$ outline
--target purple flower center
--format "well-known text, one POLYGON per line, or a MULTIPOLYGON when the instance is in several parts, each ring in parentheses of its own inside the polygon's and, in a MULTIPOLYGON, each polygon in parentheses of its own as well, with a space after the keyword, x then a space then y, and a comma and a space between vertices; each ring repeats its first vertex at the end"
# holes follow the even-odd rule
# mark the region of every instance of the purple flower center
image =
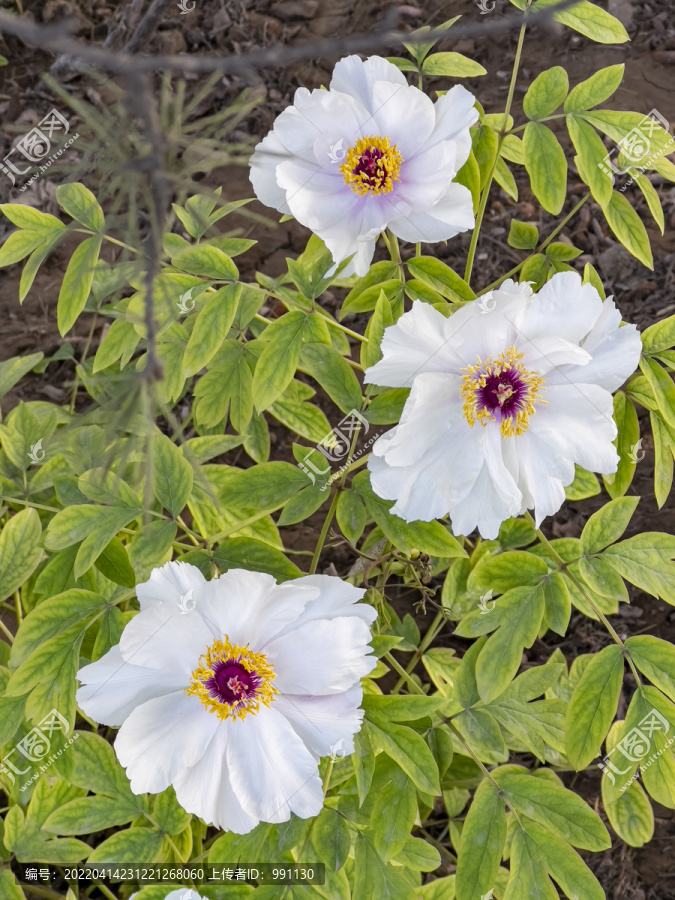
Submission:
POLYGON ((388 193, 393 190, 393 183, 399 180, 399 172, 403 159, 396 146, 391 146, 389 138, 378 136, 361 137, 348 151, 340 168, 346 183, 359 195, 388 193))
POLYGON ((477 406, 488 410, 491 414, 499 409, 502 418, 519 409, 524 394, 528 392, 529 388, 516 370, 508 370, 496 375, 489 376, 484 387, 478 389, 477 406))
POLYGON ((239 704, 248 700, 254 696, 260 686, 262 679, 253 671, 248 671, 238 660, 218 660, 213 667, 213 675, 204 683, 211 697, 227 704, 239 704))

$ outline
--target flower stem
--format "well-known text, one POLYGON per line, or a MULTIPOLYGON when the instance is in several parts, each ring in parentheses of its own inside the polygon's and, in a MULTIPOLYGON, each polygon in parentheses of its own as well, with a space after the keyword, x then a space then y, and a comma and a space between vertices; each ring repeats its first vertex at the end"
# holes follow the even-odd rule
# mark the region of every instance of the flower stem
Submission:
POLYGON ((469 283, 472 271, 474 259, 481 227, 494 174, 500 155, 501 146, 506 135, 506 126, 513 99, 518 71, 523 47, 526 26, 525 21, 520 29, 514 62, 501 129, 498 138, 497 150, 481 195, 474 228, 471 239, 464 276, 464 281, 469 283))
POLYGON ((315 574, 328 531, 336 511, 340 490, 336 490, 322 527, 318 542, 311 562, 309 574, 315 574))
POLYGON ((427 696, 423 690, 396 660, 390 652, 386 652, 384 657, 394 670, 399 674, 401 678, 408 686, 413 693, 427 696))
MULTIPOLYGON (((419 646, 415 651, 406 669, 407 674, 411 674, 417 664, 428 647, 435 638, 445 623, 445 616, 443 611, 439 611, 430 626, 419 646)), ((391 694, 397 694, 405 681, 401 676, 391 692, 391 694)))

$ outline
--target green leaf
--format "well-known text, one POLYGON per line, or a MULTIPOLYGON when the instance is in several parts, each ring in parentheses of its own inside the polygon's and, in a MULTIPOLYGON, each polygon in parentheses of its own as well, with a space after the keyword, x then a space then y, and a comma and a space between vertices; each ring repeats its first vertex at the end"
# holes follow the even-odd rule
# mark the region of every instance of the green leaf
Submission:
POLYGON ((604 144, 594 128, 582 119, 574 115, 568 115, 566 120, 569 133, 576 151, 574 161, 581 178, 589 188, 594 199, 604 209, 610 201, 612 196, 612 179, 601 169, 606 168, 605 161, 607 154, 604 144))
POLYGON ((155 432, 153 436, 153 460, 154 492, 158 501, 176 518, 185 507, 192 491, 193 477, 193 471, 192 467, 183 454, 180 448, 176 446, 170 438, 159 432, 155 432))
POLYGON ((206 302, 198 314, 183 357, 183 372, 186 377, 194 374, 209 363, 226 338, 234 320, 242 290, 242 284, 224 286, 214 294, 205 294, 206 302))
MULTIPOLYGON (((615 831, 630 847, 641 847, 652 839, 654 831, 654 816, 651 804, 642 787, 637 781, 631 780, 627 787, 623 784, 616 784, 615 774, 606 768, 602 776, 601 784, 602 802, 609 821, 615 831)), ((614 722, 607 739, 606 747, 608 754, 612 754, 620 740, 624 738, 626 731, 626 722, 614 722)), ((613 760, 609 760, 621 766, 620 759, 613 760)))
POLYGON ((395 858, 405 845, 409 837, 417 815, 417 797, 414 785, 403 770, 391 759, 385 756, 377 763, 377 792, 375 796, 370 820, 374 823, 373 834, 375 848, 385 861, 395 858))
POLYGON ((617 90, 622 81, 625 68, 625 64, 616 64, 600 70, 584 81, 575 86, 570 92, 564 106, 565 113, 576 112, 588 110, 606 100, 617 90))
POLYGON ((525 897, 540 900, 558 900, 558 893, 555 889, 542 862, 542 857, 537 845, 529 837, 522 827, 516 826, 511 849, 510 875, 504 900, 520 900, 525 897))
POLYGON ((253 416, 253 379, 248 360, 247 346, 237 340, 228 339, 224 343, 218 355, 218 364, 211 367, 207 374, 200 378, 195 387, 195 416, 199 424, 209 427, 217 425, 229 415, 233 426, 240 433, 245 433, 253 416))
POLYGON ((395 862, 415 871, 431 872, 437 869, 441 864, 440 852, 426 840, 409 836, 402 849, 392 856, 395 862))
POLYGON ((40 211, 32 207, 21 204, 0 204, 0 209, 11 222, 19 228, 41 233, 46 237, 57 232, 66 230, 65 225, 58 219, 52 215, 40 211))
POLYGON ((539 864, 560 886, 567 898, 583 898, 583 900, 605 900, 605 892, 580 855, 573 850, 566 841, 562 840, 540 825, 526 821, 523 826, 532 850, 532 858, 537 859, 539 864))
POLYGON ((650 420, 654 442, 654 493, 658 508, 663 506, 668 498, 672 486, 674 470, 675 437, 669 427, 657 414, 650 412, 650 420))
POLYGON ((339 494, 336 512, 337 523, 342 533, 354 547, 363 533, 367 519, 365 506, 361 497, 354 490, 349 489, 339 494))
POLYGON ((102 236, 94 236, 84 240, 75 250, 66 270, 59 294, 57 306, 57 321, 59 332, 62 336, 68 333, 83 310, 89 296, 100 249, 102 242, 102 236))
POLYGON ((260 412, 266 409, 283 394, 294 376, 299 360, 300 349, 308 318, 306 314, 299 310, 292 310, 266 328, 264 334, 265 346, 256 366, 253 381, 253 396, 256 409, 260 412))
POLYGON ((500 626, 496 633, 489 637, 476 662, 476 679, 480 697, 486 704, 502 693, 510 683, 520 667, 523 648, 532 646, 541 626, 544 613, 544 590, 542 586, 533 589, 526 587, 513 589, 499 599, 500 626))
POLYGON ((321 343, 307 343, 302 346, 300 353, 300 364, 321 386, 340 409, 346 413, 360 408, 362 400, 360 385, 352 368, 341 354, 332 347, 321 343))
POLYGON ((362 706, 368 716, 373 713, 375 717, 384 718, 392 722, 402 721, 410 722, 431 716, 438 711, 444 702, 444 698, 439 695, 432 696, 412 695, 406 695, 402 696, 394 695, 366 694, 363 699, 362 706))
POLYGON ((16 882, 15 877, 11 871, 4 868, 0 870, 0 895, 6 900, 26 900, 25 894, 21 888, 16 882))
POLYGON ((410 393, 410 388, 398 388, 396 389, 388 390, 376 396, 364 414, 364 416, 370 424, 392 424, 396 423, 400 420, 403 409, 410 393))
POLYGON ((227 494, 228 508, 235 510, 248 510, 252 508, 259 511, 276 509, 281 506, 297 492, 307 486, 307 477, 298 467, 285 462, 275 461, 256 465, 246 470, 235 470, 229 473, 226 490, 227 494))
POLYGON ((457 52, 443 52, 433 54, 425 59, 422 66, 422 74, 430 77, 445 76, 459 78, 471 78, 487 74, 486 69, 475 61, 457 52))
POLYGON ((0 248, 0 267, 9 266, 23 259, 45 243, 45 237, 43 233, 22 229, 11 233, 5 240, 0 248))
POLYGON ((615 235, 628 251, 647 267, 653 270, 653 259, 649 239, 644 224, 625 196, 617 191, 613 191, 609 203, 603 208, 608 224, 615 235))
POLYGON ((353 896, 363 900, 411 900, 410 886, 399 872, 399 867, 392 867, 383 861, 372 845, 368 836, 358 833, 355 846, 354 889, 353 896))
POLYGON ((612 845, 607 830, 598 816, 581 798, 571 791, 529 774, 521 774, 506 770, 496 769, 492 774, 504 793, 506 801, 520 814, 552 830, 554 834, 562 837, 575 847, 595 851, 607 849, 612 845))
POLYGON ((68 183, 57 186, 55 194, 57 202, 73 219, 95 232, 103 231, 105 224, 103 212, 93 193, 81 183, 68 183))
POLYGON ((94 833, 127 824, 138 816, 138 807, 123 799, 100 796, 90 796, 75 799, 63 805, 49 815, 42 827, 46 831, 54 834, 77 835, 94 833))
POLYGON ((643 353, 650 355, 658 353, 671 348, 675 345, 675 315, 666 318, 646 328, 641 334, 643 353))
MULTIPOLYGON (((469 156, 464 164, 454 178, 455 183, 461 184, 465 186, 471 191, 473 201, 474 215, 477 211, 480 198, 480 170, 473 152, 470 152, 469 156)), ((505 153, 501 154, 506 157, 505 153)))
POLYGON ((17 666, 25 660, 33 651, 52 638, 76 625, 84 627, 105 609, 106 599, 96 593, 80 589, 70 589, 58 595, 48 598, 26 616, 19 629, 12 647, 12 664, 17 666))
POLYGON ((503 553, 494 555, 485 554, 476 565, 471 574, 469 585, 470 589, 480 593, 491 589, 496 593, 504 593, 512 588, 524 585, 537 585, 542 578, 548 574, 548 567, 542 559, 527 551, 508 551, 503 553))
POLYGON ((675 703, 675 647, 669 642, 650 635, 639 635, 626 639, 625 645, 635 665, 652 683, 666 694, 675 703))
POLYGON ((640 368, 647 379, 653 392, 661 414, 668 424, 675 427, 675 386, 672 379, 660 365, 652 359, 643 357, 639 361, 640 368))
POLYGON ((638 419, 634 404, 630 401, 622 391, 617 391, 614 397, 614 416, 617 426, 618 432, 615 444, 619 457, 618 470, 613 476, 604 476, 604 482, 612 499, 624 495, 632 482, 637 463, 637 453, 640 448, 640 436, 638 419))
POLYGON ((623 680, 624 664, 622 651, 618 645, 612 644, 593 656, 575 687, 567 710, 566 743, 566 753, 572 765, 579 771, 587 767, 598 754, 615 716, 623 680))
POLYGON ((645 532, 611 546, 605 550, 603 556, 623 578, 653 596, 660 597, 670 604, 675 605, 675 565, 670 561, 675 555, 675 539, 672 535, 653 532, 645 532))
POLYGON ((457 900, 470 900, 488 893, 494 886, 505 845, 507 832, 505 806, 498 793, 488 781, 484 780, 477 790, 462 829, 461 841, 459 847, 455 889, 457 900))
POLYGON ((638 185, 647 203, 648 207, 662 234, 664 233, 665 218, 659 195, 649 179, 644 175, 639 173, 635 173, 633 179, 638 185))
POLYGON ((564 152, 553 132, 544 125, 536 122, 528 122, 524 132, 525 167, 530 178, 533 193, 547 212, 557 215, 562 209, 566 195, 567 177, 567 164, 564 152))
POLYGON ((523 110, 528 119, 539 120, 553 114, 566 98, 568 90, 568 78, 566 70, 560 66, 555 66, 538 74, 528 89, 523 99, 523 110))
POLYGON ((219 569, 224 572, 232 568, 241 568, 253 571, 268 572, 279 582, 300 577, 303 573, 282 552, 261 541, 246 537, 237 537, 220 544, 214 551, 212 559, 219 569))
POLYGON ((618 540, 625 531, 636 508, 639 501, 639 497, 622 497, 611 501, 589 517, 581 535, 581 548, 583 553, 587 555, 596 553, 618 540))
POLYGON ((14 593, 28 578, 36 568, 44 553, 39 547, 42 531, 39 517, 35 509, 27 508, 12 516, 1 531, 0 538, 0 601, 14 593))
POLYGON ((95 562, 96 567, 104 575, 116 584, 129 588, 135 587, 136 578, 125 547, 119 539, 114 537, 109 543, 95 562))
POLYGON ((338 872, 344 864, 348 856, 351 846, 351 837, 349 827, 341 814, 330 808, 324 807, 314 821, 312 828, 312 843, 321 861, 325 864, 329 871, 338 872))
POLYGON ((381 290, 372 315, 369 320, 365 330, 364 336, 368 339, 361 344, 360 359, 362 367, 366 369, 379 361, 382 357, 381 344, 385 329, 394 323, 391 304, 384 291, 381 290))
POLYGON ((397 273, 397 267, 395 263, 388 261, 380 261, 372 265, 366 275, 358 279, 357 283, 347 295, 340 310, 340 320, 350 312, 372 311, 379 296, 380 289, 387 291, 387 285, 390 290, 400 288, 400 283, 396 277, 397 273), (360 296, 367 293, 368 302, 361 301, 360 296))
POLYGON ((368 730, 387 755, 397 763, 410 778, 417 788, 424 793, 436 795, 440 794, 440 786, 438 780, 438 768, 429 748, 421 736, 408 727, 391 723, 371 711, 368 721, 368 730))
POLYGON ((472 145, 472 152, 475 158, 480 174, 480 187, 482 191, 486 186, 496 160, 499 149, 499 140, 495 131, 486 124, 481 123, 476 127, 471 129, 472 145))
POLYGON ((575 468, 575 477, 573 482, 565 488, 565 493, 566 499, 576 501, 599 495, 601 489, 597 477, 592 473, 577 466, 575 468))
POLYGON ((140 340, 139 336, 132 322, 128 322, 123 319, 115 319, 106 333, 98 348, 94 359, 93 372, 96 373, 105 369, 121 358, 120 369, 124 367, 130 360, 140 340))
POLYGON ((21 378, 30 371, 38 363, 43 359, 44 355, 41 351, 24 357, 12 357, 4 361, 0 362, 0 399, 18 383, 21 378))
MULTIPOLYGON (((553 18, 557 21, 598 43, 609 44, 624 43, 630 39, 622 23, 616 18, 596 5, 585 0, 575 3, 569 8, 553 14, 553 18)), ((537 0, 533 8, 537 10, 557 5, 558 0, 537 0)))
POLYGON ((427 285, 449 300, 475 300, 475 294, 468 284, 447 265, 434 257, 420 256, 411 258, 406 264, 411 275, 416 279, 427 285))
POLYGON ((216 280, 237 281, 239 273, 237 268, 228 255, 216 247, 207 244, 193 245, 179 252, 172 260, 173 265, 178 269, 189 274, 216 280))
POLYGON ((86 860, 90 863, 115 863, 123 866, 136 864, 140 859, 147 863, 156 862, 164 839, 163 834, 149 828, 139 827, 133 827, 116 833, 99 844, 92 852, 86 860))
POLYGON ((522 222, 513 219, 510 223, 510 228, 507 243, 512 247, 523 250, 534 249, 538 241, 538 230, 536 226, 530 223, 522 222))

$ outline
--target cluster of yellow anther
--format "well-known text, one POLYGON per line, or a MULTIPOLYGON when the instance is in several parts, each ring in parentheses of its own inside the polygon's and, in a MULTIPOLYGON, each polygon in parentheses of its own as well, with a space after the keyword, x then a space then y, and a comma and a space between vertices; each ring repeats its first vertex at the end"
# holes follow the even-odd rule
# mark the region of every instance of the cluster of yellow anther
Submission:
POLYGON ((368 136, 359 139, 347 152, 340 168, 346 182, 358 195, 390 193, 393 189, 393 183, 399 180, 399 172, 403 159, 395 143, 392 147, 388 137, 368 136))
POLYGON ((515 376, 520 394, 517 407, 501 418, 500 431, 503 438, 521 435, 527 430, 530 416, 535 413, 535 403, 539 402, 544 403, 541 392, 545 379, 536 373, 526 369, 521 362, 523 354, 514 347, 510 347, 493 360, 489 358, 483 363, 479 356, 477 364, 465 367, 461 392, 464 399, 463 412, 467 421, 472 428, 477 421, 483 426, 496 419, 494 412, 486 406, 483 391, 490 382, 497 381, 494 391, 499 407, 503 406, 516 391, 511 380, 515 376), (499 376, 509 373, 503 382, 499 382, 499 376))
POLYGON ((274 670, 264 654, 251 651, 246 647, 231 644, 227 637, 223 640, 216 640, 199 659, 199 664, 191 674, 190 686, 185 689, 186 693, 197 696, 208 712, 216 714, 219 719, 244 719, 248 713, 257 713, 261 702, 268 707, 279 691, 270 684, 276 677, 274 670), (219 662, 235 661, 248 672, 256 673, 258 683, 254 695, 236 703, 227 703, 212 695, 206 683, 214 677, 214 666, 219 662))

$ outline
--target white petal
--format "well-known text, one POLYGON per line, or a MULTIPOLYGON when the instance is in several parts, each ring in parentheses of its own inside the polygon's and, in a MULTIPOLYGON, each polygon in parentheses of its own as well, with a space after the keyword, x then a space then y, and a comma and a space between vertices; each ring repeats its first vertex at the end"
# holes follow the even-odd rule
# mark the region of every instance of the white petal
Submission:
POLYGON ((573 462, 551 452, 551 448, 537 437, 533 429, 528 429, 524 435, 512 437, 503 441, 503 454, 507 466, 513 475, 523 495, 523 503, 520 513, 527 509, 534 509, 537 527, 546 516, 553 515, 562 505, 565 499, 564 487, 573 481, 575 473, 573 462))
POLYGON ((555 274, 540 290, 533 298, 530 307, 522 322, 521 329, 526 338, 531 340, 541 336, 555 335, 577 344, 589 333, 602 311, 602 301, 596 289, 590 284, 582 284, 580 275, 575 272, 561 272, 555 274))
POLYGON ((131 665, 122 658, 119 645, 115 645, 99 660, 80 669, 76 676, 82 685, 76 693, 77 703, 85 714, 102 724, 118 727, 133 710, 137 706, 149 700, 180 689, 187 686, 188 681, 185 675, 161 669, 131 665))
MULTIPOLYGON (((172 600, 156 603, 138 614, 128 623, 121 637, 119 646, 122 656, 129 663, 154 669, 161 669, 189 676, 195 667, 200 656, 218 635, 194 611, 184 615, 172 600)), ((206 582, 199 590, 204 591, 207 586, 206 582)))
POLYGON ((334 753, 339 756, 349 755, 354 752, 353 735, 360 730, 364 713, 360 706, 362 699, 362 688, 360 684, 356 684, 346 692, 324 696, 309 696, 287 695, 278 696, 275 700, 275 709, 286 717, 309 750, 317 757, 325 756, 334 753))
POLYGON ((341 278, 347 278, 354 274, 361 277, 367 274, 370 268, 375 250, 376 240, 356 240, 352 245, 345 247, 342 241, 324 233, 323 240, 333 257, 335 264, 326 274, 333 275, 339 263, 353 254, 355 254, 341 273, 341 278))
POLYGON ((155 603, 166 600, 172 600, 180 609, 181 599, 191 591, 195 592, 207 581, 198 567, 182 562, 168 562, 163 566, 152 570, 149 581, 136 585, 136 592, 142 612, 155 603))
POLYGON ((458 374, 466 363, 451 342, 457 331, 457 323, 452 323, 457 314, 448 320, 430 304, 420 301, 414 301, 411 310, 400 317, 396 324, 385 329, 381 344, 382 360, 367 369, 364 378, 364 382, 397 387, 410 387, 415 377, 424 372, 449 372, 458 374))
POLYGON ((372 113, 373 85, 378 81, 389 81, 399 85, 407 86, 405 75, 393 64, 380 56, 371 56, 365 62, 355 55, 351 55, 339 61, 335 66, 330 84, 330 89, 350 95, 359 101, 365 109, 372 113))
POLYGON ((269 638, 297 620, 307 604, 319 596, 319 588, 311 583, 299 584, 297 579, 278 585, 271 575, 239 569, 230 569, 218 578, 210 581, 205 589, 203 598, 196 610, 209 625, 210 629, 221 639, 225 634, 232 644, 249 647, 256 652, 269 638))
MULTIPOLYGON (((456 146, 453 142, 445 141, 423 150, 411 159, 404 161, 401 167, 399 180, 394 186, 395 195, 406 202, 407 206, 403 211, 405 217, 410 210, 429 210, 446 192, 448 183, 452 181, 456 173, 456 146)), ((395 209, 391 209, 389 218, 399 218, 399 212, 395 209)))
POLYGON ((256 147, 250 162, 250 179, 257 197, 265 205, 275 209, 285 215, 290 215, 291 211, 286 201, 286 192, 279 186, 276 175, 276 170, 279 163, 288 159, 289 155, 275 133, 271 131, 256 147))
MULTIPOLYGON (((433 103, 428 96, 414 86, 397 84, 389 81, 378 81, 373 84, 373 104, 372 117, 378 130, 374 133, 389 137, 392 144, 396 145, 404 160, 410 159, 422 149, 429 138, 435 126, 435 116, 433 103)), ((364 131, 369 133, 370 124, 366 124, 364 131)))
POLYGON ((499 426, 495 423, 489 423, 486 427, 475 426, 474 430, 479 427, 478 439, 483 447, 484 459, 483 466, 471 489, 461 501, 450 510, 453 533, 467 535, 477 527, 484 538, 493 539, 497 537, 501 523, 507 519, 519 513, 522 503, 522 495, 512 475, 505 465, 502 454, 502 440, 499 426))
POLYGON ((570 366, 563 367, 552 379, 552 383, 578 382, 594 383, 612 392, 619 388, 637 367, 642 349, 640 334, 634 325, 625 325, 620 328, 621 315, 609 297, 603 304, 603 310, 591 331, 582 344, 583 349, 592 355, 592 360, 582 369, 570 366))
POLYGON ((200 760, 207 744, 217 729, 219 721, 216 715, 209 713, 196 696, 180 691, 147 702, 136 708, 126 719, 117 735, 114 746, 118 758, 127 771, 131 789, 136 794, 162 792, 185 767, 192 766, 200 760))
POLYGON ((530 371, 546 375, 556 367, 564 365, 587 366, 591 359, 591 355, 577 344, 556 336, 543 335, 528 340, 525 335, 521 333, 516 342, 517 349, 523 353, 522 363, 530 371))
POLYGON ((176 777, 174 784, 177 800, 187 812, 197 815, 206 822, 219 828, 239 834, 249 833, 259 822, 259 818, 245 811, 231 785, 227 762, 227 743, 232 737, 232 731, 243 723, 227 721, 220 722, 204 751, 202 758, 193 766, 185 769, 176 777))
POLYGON ((434 206, 427 210, 415 210, 391 221, 389 227, 399 238, 411 242, 421 242, 430 243, 447 240, 462 232, 473 229, 475 222, 471 192, 463 185, 452 182, 434 206))
POLYGON ((357 588, 340 578, 333 576, 314 574, 293 580, 292 585, 299 587, 311 587, 320 591, 319 596, 307 604, 304 610, 296 620, 273 635, 270 631, 270 639, 278 637, 309 622, 319 619, 334 619, 341 616, 357 616, 369 625, 377 618, 377 612, 369 603, 357 603, 366 593, 364 588, 357 588))
POLYGON ((292 812, 302 818, 307 818, 318 814, 323 806, 323 792, 316 761, 285 717, 274 709, 262 706, 257 714, 248 716, 231 730, 227 747, 227 757, 232 787, 242 806, 249 814, 267 822, 278 823, 288 820, 292 812))
POLYGON ((539 404, 535 413, 530 419, 529 427, 535 435, 547 444, 553 454, 563 456, 590 471, 608 474, 615 473, 619 458, 612 443, 618 431, 613 418, 613 403, 611 393, 596 385, 573 384, 569 385, 547 385, 545 397, 547 404, 539 404))
POLYGON ((434 144, 443 140, 452 140, 457 144, 456 161, 457 171, 461 168, 468 158, 471 148, 471 137, 469 129, 478 119, 479 115, 478 111, 475 107, 475 97, 461 85, 455 85, 448 93, 438 99, 434 105, 436 120, 436 125, 430 139, 430 143, 434 144))
POLYGON ((370 627, 360 618, 343 616, 335 619, 311 621, 263 645, 262 649, 275 672, 274 688, 285 694, 329 694, 343 692, 371 672, 376 663, 376 658, 366 655, 371 649, 368 645, 371 639, 370 627))

